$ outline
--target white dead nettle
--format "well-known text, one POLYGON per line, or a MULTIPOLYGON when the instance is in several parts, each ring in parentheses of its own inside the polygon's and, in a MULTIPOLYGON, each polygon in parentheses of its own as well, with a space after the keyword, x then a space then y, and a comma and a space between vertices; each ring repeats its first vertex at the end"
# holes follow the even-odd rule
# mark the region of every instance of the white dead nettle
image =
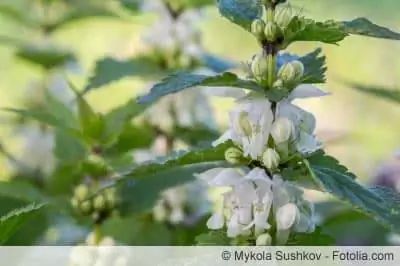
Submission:
POLYGON ((230 139, 240 146, 243 150, 244 156, 248 156, 254 159, 259 159, 266 147, 273 121, 273 114, 271 108, 271 104, 268 99, 264 99, 258 98, 259 99, 247 100, 248 99, 238 100, 238 104, 235 109, 230 112, 230 124, 231 128, 227 131, 217 140, 212 144, 215 146, 225 142, 230 139))
POLYGON ((232 168, 216 168, 197 175, 197 177, 207 182, 210 187, 228 187, 231 189, 222 195, 223 199, 221 203, 211 216, 207 223, 208 228, 214 230, 222 229, 226 224, 227 230, 227 236, 233 238, 242 235, 254 234, 257 238, 258 245, 266 244, 270 244, 271 240, 270 236, 266 235, 271 227, 269 221, 274 221, 277 226, 277 234, 274 236, 278 244, 285 244, 291 231, 300 232, 312 232, 314 229, 313 214, 313 210, 310 203, 304 200, 302 191, 289 182, 282 180, 280 176, 274 176, 271 180, 266 174, 264 169, 259 168, 255 168, 246 174, 240 170, 232 168))
POLYGON ((284 117, 290 120, 294 126, 293 138, 295 143, 296 148, 300 153, 304 154, 311 153, 321 148, 321 143, 315 138, 314 133, 316 123, 314 115, 291 103, 296 99, 301 99, 315 97, 320 97, 325 96, 330 94, 310 85, 299 85, 284 99, 278 103, 277 115, 279 118, 284 117))

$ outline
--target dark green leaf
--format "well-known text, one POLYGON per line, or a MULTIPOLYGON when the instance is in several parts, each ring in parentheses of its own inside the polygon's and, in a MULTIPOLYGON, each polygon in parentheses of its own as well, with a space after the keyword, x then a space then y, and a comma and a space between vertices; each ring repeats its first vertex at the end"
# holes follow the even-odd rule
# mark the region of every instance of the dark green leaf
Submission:
POLYGON ((342 29, 342 24, 334 21, 330 20, 323 22, 317 22, 311 19, 307 19, 303 17, 294 17, 285 31, 285 42, 286 46, 293 42, 298 41, 315 41, 322 42, 330 44, 335 44, 344 39, 348 34, 342 29))
POLYGON ((230 245, 231 239, 227 238, 226 231, 222 230, 217 230, 219 231, 210 231, 206 233, 199 235, 196 237, 196 241, 198 246, 226 246, 230 245))
POLYGON ((263 9, 262 10, 262 5, 260 0, 218 0, 218 7, 221 14, 222 15, 234 23, 237 24, 250 32, 252 21, 255 19, 261 17, 263 9))
POLYGON ((78 139, 73 137, 62 130, 58 128, 55 133, 55 147, 53 151, 56 157, 65 163, 66 162, 76 161, 76 162, 85 158, 89 151, 89 148, 82 141, 78 139))
POLYGON ((199 86, 222 87, 234 87, 231 89, 239 88, 248 89, 256 91, 264 91, 259 85, 252 81, 248 80, 243 80, 239 78, 234 74, 229 72, 224 73, 220 75, 214 76, 199 75, 185 72, 181 72, 172 75, 166 78, 159 83, 152 87, 152 88, 148 94, 138 99, 139 103, 150 103, 155 101, 162 97, 169 94, 178 92, 192 87, 199 86))
POLYGON ((45 195, 30 183, 22 181, 17 181, 13 180, 9 181, 0 182, 0 196, 2 197, 11 198, 19 200, 26 202, 45 202, 49 199, 45 195))
POLYGON ((361 92, 363 92, 383 99, 394 102, 395 103, 400 103, 400 90, 392 88, 388 88, 376 86, 370 86, 355 84, 350 84, 351 88, 353 88, 361 92))
POLYGON ((123 132, 127 125, 132 119, 143 112, 147 107, 146 105, 142 105, 138 104, 136 99, 130 99, 127 103, 116 108, 112 110, 104 116, 105 126, 104 138, 107 142, 111 139, 115 139, 123 132))
POLYGON ((393 31, 387 28, 379 26, 373 23, 367 19, 365 18, 359 18, 352 20, 343 22, 344 29, 346 33, 358 35, 378 38, 394 40, 400 40, 400 33, 396 32, 393 31))
POLYGON ((167 188, 185 183, 194 179, 193 174, 205 171, 211 168, 220 167, 227 164, 224 161, 224 151, 232 144, 228 143, 214 148, 199 149, 194 151, 182 152, 178 153, 174 156, 160 158, 156 161, 152 161, 138 165, 132 169, 126 171, 122 174, 125 178, 118 180, 117 185, 120 190, 120 195, 123 195, 124 205, 124 211, 142 211, 151 208, 158 197, 159 193, 167 188))
POLYGON ((400 214, 398 206, 393 202, 387 200, 373 190, 364 187, 355 181, 355 176, 347 170, 348 169, 338 163, 337 160, 332 157, 318 153, 308 158, 307 158, 312 177, 319 185, 323 189, 344 202, 351 205, 356 209, 374 218, 381 223, 394 228, 400 226, 400 214))
POLYGON ((94 89, 98 88, 128 77, 138 76, 143 77, 155 77, 160 74, 161 70, 156 63, 152 57, 143 56, 143 57, 125 60, 119 60, 111 58, 104 58, 98 61, 97 62, 92 76, 91 76, 85 89, 85 92, 94 89))
POLYGON ((10 212, 4 216, 0 217, 0 244, 4 243, 20 228, 22 224, 26 222, 34 216, 45 204, 31 204, 23 208, 17 209, 10 212))
POLYGON ((204 54, 202 57, 203 64, 210 69, 217 73, 225 72, 226 71, 236 66, 234 63, 228 60, 220 58, 216 56, 209 54, 204 54))
POLYGON ((326 64, 326 57, 323 55, 321 55, 322 50, 321 48, 317 48, 316 50, 304 56, 299 59, 303 64, 305 69, 304 75, 302 81, 304 83, 324 83, 325 81, 325 73, 327 69, 326 64))
POLYGON ((46 69, 51 69, 64 66, 66 63, 74 59, 74 55, 69 51, 65 50, 55 47, 42 46, 34 45, 27 45, 17 50, 16 56, 20 58, 28 61, 34 64, 36 64, 46 69))
POLYGON ((292 233, 286 245, 289 246, 325 246, 334 245, 335 241, 330 235, 323 233, 322 229, 318 226, 315 231, 312 233, 292 233))

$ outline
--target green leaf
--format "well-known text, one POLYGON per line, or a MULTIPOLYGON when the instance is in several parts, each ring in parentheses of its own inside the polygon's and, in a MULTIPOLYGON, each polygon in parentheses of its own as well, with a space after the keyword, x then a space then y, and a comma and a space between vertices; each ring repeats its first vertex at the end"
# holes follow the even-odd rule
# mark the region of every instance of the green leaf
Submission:
POLYGON ((316 50, 304 56, 299 59, 303 64, 305 69, 304 75, 302 79, 302 83, 307 83, 311 84, 316 83, 324 83, 326 79, 325 77, 325 73, 327 69, 326 64, 326 57, 323 55, 321 55, 322 50, 321 48, 317 48, 316 50))
POLYGON ((287 243, 285 244, 288 246, 325 246, 334 245, 335 241, 330 235, 324 233, 320 227, 317 227, 315 231, 311 233, 292 233, 287 243))
POLYGON ((285 39, 285 43, 284 47, 287 47, 290 43, 298 41, 316 41, 331 44, 336 44, 340 41, 344 39, 348 34, 344 32, 341 23, 330 20, 323 22, 317 22, 311 19, 296 16, 292 20, 288 26, 284 33, 285 39))
POLYGON ((15 199, 20 200, 26 202, 44 202, 48 200, 46 196, 34 186, 28 182, 22 181, 10 180, 12 181, 6 181, 0 182, 0 196, 3 197, 15 199))
POLYGON ((135 13, 139 10, 140 6, 140 2, 137 0, 120 0, 121 5, 125 8, 129 10, 130 12, 134 12, 135 13))
POLYGON ((79 161, 85 158, 89 151, 89 148, 82 141, 78 139, 73 137, 66 132, 60 129, 56 129, 55 136, 55 147, 53 151, 54 155, 64 163, 74 161, 79 161))
POLYGON ((205 6, 214 4, 216 2, 213 0, 178 0, 178 1, 180 5, 184 10, 188 9, 197 8, 195 9, 201 8, 205 6))
POLYGON ((176 127, 174 131, 174 135, 179 139, 183 141, 191 146, 198 146, 198 145, 216 140, 221 135, 218 131, 211 129, 205 126, 193 126, 195 127, 188 128, 180 127, 176 127))
POLYGON ((0 244, 4 244, 21 226, 23 224, 33 217, 41 208, 45 206, 44 204, 31 204, 23 208, 17 209, 10 212, 4 216, 0 217, 0 244))
POLYGON ((47 110, 46 111, 57 119, 58 122, 64 126, 70 128, 76 128, 78 127, 78 123, 72 108, 69 107, 48 92, 46 94, 45 106, 47 110))
POLYGON ((198 246, 226 246, 230 245, 231 239, 228 238, 225 231, 223 230, 214 230, 203 234, 198 235, 195 239, 197 243, 198 246))
POLYGON ((392 88, 388 88, 376 86, 371 86, 356 84, 350 84, 349 86, 354 89, 358 91, 372 95, 380 98, 386 100, 391 101, 395 103, 399 103, 400 105, 400 90, 392 88))
POLYGON ((38 27, 38 21, 31 19, 29 15, 19 9, 15 8, 11 5, 7 4, 0 4, 0 15, 3 16, 8 17, 6 18, 11 19, 15 22, 19 23, 24 26, 31 28, 35 28, 38 27))
POLYGON ((234 23, 240 26, 249 31, 251 30, 251 25, 253 20, 257 18, 261 17, 263 9, 262 10, 262 5, 260 0, 219 0, 218 3, 219 12, 225 17, 234 23))
POLYGON ((347 168, 339 164, 337 160, 332 157, 325 155, 321 153, 317 153, 307 159, 306 163, 308 166, 312 177, 319 185, 323 190, 330 193, 334 196, 346 203, 351 204, 355 209, 364 213, 372 217, 383 224, 384 224, 393 228, 400 226, 400 214, 398 206, 392 202, 388 201, 372 189, 365 188, 354 180, 355 179, 355 175, 349 172, 347 168))
POLYGON ((135 117, 143 112, 147 107, 146 105, 142 105, 138 104, 136 99, 130 99, 127 103, 116 108, 112 110, 104 116, 105 127, 103 136, 106 142, 112 141, 117 139, 124 130, 129 122, 135 117))
POLYGON ((74 59, 74 55, 70 51, 61 49, 62 48, 55 47, 39 45, 26 45, 19 48, 16 53, 16 56, 20 58, 28 61, 34 64, 36 64, 48 70, 51 69, 64 66, 68 62, 74 59))
POLYGON ((160 192, 170 187, 185 183, 194 179, 193 174, 202 172, 212 168, 224 166, 228 164, 224 161, 224 152, 230 143, 221 145, 216 148, 210 148, 200 149, 193 151, 180 152, 174 156, 157 158, 157 161, 152 161, 138 165, 131 169, 120 174, 125 176, 116 183, 123 198, 123 206, 124 212, 132 211, 139 212, 146 210, 152 207, 157 199, 160 192))
POLYGON ((378 38, 393 40, 400 40, 400 33, 396 32, 393 31, 387 28, 377 25, 365 18, 359 18, 349 21, 342 22, 344 27, 344 31, 349 34, 353 34, 358 35, 371 37, 378 38))
POLYGON ((228 72, 224 73, 220 75, 214 76, 199 75, 186 72, 181 72, 172 75, 166 78, 159 83, 152 87, 148 94, 138 99, 138 103, 150 103, 155 101, 164 96, 169 94, 174 93, 193 87, 199 86, 222 87, 234 87, 231 89, 240 88, 263 92, 263 90, 258 84, 253 81, 247 80, 243 80, 239 78, 235 74, 228 72))
POLYGON ((144 77, 157 77, 162 71, 156 63, 152 57, 146 56, 141 57, 132 59, 124 60, 119 60, 111 58, 104 58, 96 62, 96 65, 92 75, 89 80, 84 92, 90 91, 90 90, 102 87, 114 82, 118 81, 124 78, 137 76, 144 77))

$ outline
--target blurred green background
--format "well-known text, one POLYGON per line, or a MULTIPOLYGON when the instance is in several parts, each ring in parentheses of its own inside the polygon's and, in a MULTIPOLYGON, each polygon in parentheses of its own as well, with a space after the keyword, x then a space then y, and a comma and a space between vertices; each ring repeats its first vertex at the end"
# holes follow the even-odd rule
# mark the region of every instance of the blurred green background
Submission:
MULTIPOLYGON (((326 141, 327 152, 334 155, 365 181, 372 177, 382 161, 392 156, 393 152, 400 148, 399 120, 400 106, 355 92, 347 86, 345 82, 352 82, 393 87, 400 83, 400 44, 395 42, 359 37, 349 37, 338 46, 323 45, 324 52, 327 56, 328 68, 328 83, 322 87, 333 93, 330 97, 302 102, 300 104, 316 114, 318 123, 318 133, 321 139, 326 141)), ((107 55, 119 57, 138 52, 145 48, 140 42, 140 35, 151 22, 153 17, 143 14, 125 21, 115 18, 98 18, 76 22, 59 29, 53 36, 55 42, 74 51, 82 67, 83 73, 72 77, 77 84, 83 85, 93 69, 95 61, 107 55)), ((367 0, 292 0, 293 4, 301 9, 304 14, 320 20, 330 19, 349 20, 355 17, 368 17, 376 23, 400 31, 400 20, 398 14, 400 4, 399 0, 383 0, 379 1, 367 0)), ((207 50, 236 61, 247 61, 257 50, 257 45, 251 35, 220 17, 215 8, 208 8, 201 26, 204 33, 204 42, 207 50)), ((14 57, 15 47, 0 44, 0 107, 21 105, 21 100, 33 91, 27 92, 26 88, 30 81, 43 74, 41 70, 14 57)), ((138 93, 142 88, 142 84, 136 79, 125 79, 103 89, 92 92, 89 96, 90 101, 94 103, 98 110, 108 110, 138 93)), ((12 36, 16 38, 34 40, 38 37, 4 17, 0 17, 0 36, 12 36)), ((20 140, 14 138, 10 127, 5 123, 0 125, 0 141, 14 154, 21 153, 20 140)), ((223 127, 227 121, 226 112, 232 104, 229 100, 214 99, 218 120, 223 127)), ((322 44, 309 45, 298 44, 290 48, 292 52, 303 54, 322 44)), ((0 158, 0 179, 7 179, 10 170, 5 158, 0 158)), ((1 0, 1 3, 11 2, 23 8, 29 0, 1 0)), ((36 11, 26 10, 27 13, 36 11)))

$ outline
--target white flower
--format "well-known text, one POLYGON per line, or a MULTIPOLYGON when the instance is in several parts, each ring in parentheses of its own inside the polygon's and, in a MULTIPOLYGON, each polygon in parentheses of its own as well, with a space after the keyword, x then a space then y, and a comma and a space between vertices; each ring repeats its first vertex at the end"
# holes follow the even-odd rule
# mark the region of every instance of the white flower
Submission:
POLYGON ((278 117, 285 117, 291 120, 296 130, 295 135, 296 148, 300 152, 304 154, 311 153, 321 148, 321 143, 317 140, 313 134, 315 129, 315 117, 310 113, 304 110, 297 106, 292 104, 292 101, 296 99, 301 99, 313 97, 320 97, 330 95, 313 86, 307 85, 300 85, 293 90, 286 99, 282 100, 278 105, 278 117))
POLYGON ((268 233, 264 233, 266 234, 259 235, 256 240, 256 245, 259 246, 270 246, 272 242, 272 238, 268 233))
POLYGON ((259 158, 262 154, 268 141, 269 136, 273 120, 273 114, 271 108, 271 103, 266 99, 254 99, 250 100, 240 100, 236 109, 232 110, 230 113, 230 124, 231 128, 227 131, 217 140, 213 143, 214 147, 230 139, 242 147, 245 156, 249 156, 253 159, 259 158))

